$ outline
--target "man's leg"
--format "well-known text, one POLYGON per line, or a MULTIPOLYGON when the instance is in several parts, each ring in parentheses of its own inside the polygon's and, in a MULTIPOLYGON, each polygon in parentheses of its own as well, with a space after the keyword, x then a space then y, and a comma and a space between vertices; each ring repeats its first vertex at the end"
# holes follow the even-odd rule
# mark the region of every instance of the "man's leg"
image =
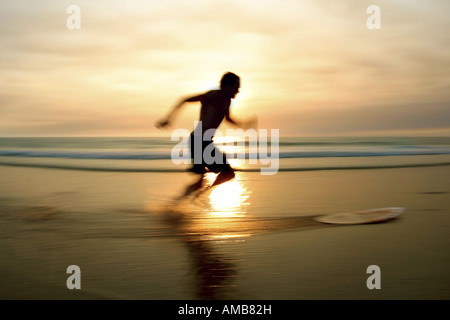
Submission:
POLYGON ((219 173, 219 174, 214 182, 211 186, 212 187, 213 187, 226 182, 233 179, 235 176, 234 170, 231 167, 227 166, 229 167, 225 170, 219 173))
MULTIPOLYGON (((218 148, 214 148, 213 152, 213 156, 216 157, 216 152, 222 155, 222 161, 219 163, 207 164, 208 169, 213 172, 219 173, 214 182, 211 186, 207 186, 203 188, 201 185, 193 191, 199 190, 201 187, 202 189, 194 195, 194 199, 200 196, 200 195, 216 186, 226 182, 234 178, 235 176, 234 170, 232 168, 228 163, 225 155, 218 148)), ((190 194, 194 193, 192 191, 190 194)))
POLYGON ((209 168, 214 172, 219 173, 214 182, 211 186, 211 188, 226 182, 234 178, 235 176, 234 170, 232 168, 227 161, 226 154, 222 152, 216 147, 215 147, 213 152, 214 152, 214 158, 221 157, 221 162, 212 164, 209 168))

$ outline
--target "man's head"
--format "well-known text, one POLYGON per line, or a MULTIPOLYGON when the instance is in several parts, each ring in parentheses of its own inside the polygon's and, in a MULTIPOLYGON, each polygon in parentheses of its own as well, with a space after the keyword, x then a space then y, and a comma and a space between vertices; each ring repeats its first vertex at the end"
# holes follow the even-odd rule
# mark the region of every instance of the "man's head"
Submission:
POLYGON ((229 94, 230 98, 234 98, 237 94, 239 92, 240 84, 240 77, 235 74, 230 72, 226 72, 222 77, 220 83, 220 88, 228 94, 229 94))

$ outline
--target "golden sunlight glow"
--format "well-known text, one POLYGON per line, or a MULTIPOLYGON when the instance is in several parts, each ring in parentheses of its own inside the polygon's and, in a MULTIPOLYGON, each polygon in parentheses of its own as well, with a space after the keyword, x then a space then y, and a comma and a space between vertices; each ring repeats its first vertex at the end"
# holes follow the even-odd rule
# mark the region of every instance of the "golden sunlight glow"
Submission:
MULTIPOLYGON (((248 200, 250 195, 247 178, 246 180, 243 172, 238 172, 233 180, 222 184, 212 189, 210 193, 206 192, 202 195, 194 202, 190 200, 180 202, 173 207, 169 208, 169 212, 174 213, 180 212, 183 216, 183 223, 175 225, 180 233, 189 236, 195 235, 196 239, 225 241, 229 239, 233 239, 233 241, 241 241, 238 239, 249 237, 255 233, 248 222, 247 217, 247 211, 250 204, 248 200)), ((217 174, 211 173, 205 175, 205 184, 210 185, 215 181, 217 174)))
POLYGON ((234 154, 245 151, 245 147, 241 145, 244 139, 244 137, 234 136, 215 136, 214 139, 214 143, 219 147, 222 152, 229 154, 234 154))
MULTIPOLYGON (((248 205, 249 192, 242 182, 242 174, 237 172, 235 179, 215 187, 209 196, 209 202, 212 209, 211 214, 222 217, 231 217, 244 216, 246 212, 246 208, 248 205)), ((208 175, 206 177, 209 184, 215 179, 215 175, 208 175)))
POLYGON ((245 168, 246 167, 246 163, 245 160, 241 159, 227 159, 228 163, 230 164, 232 168, 239 169, 245 168))

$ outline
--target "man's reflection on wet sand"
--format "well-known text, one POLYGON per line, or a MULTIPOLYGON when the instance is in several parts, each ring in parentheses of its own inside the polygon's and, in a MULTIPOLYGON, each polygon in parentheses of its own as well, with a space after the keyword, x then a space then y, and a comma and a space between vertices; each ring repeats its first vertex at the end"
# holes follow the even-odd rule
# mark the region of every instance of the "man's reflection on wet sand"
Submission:
POLYGON ((189 279, 189 289, 193 291, 194 299, 220 299, 232 299, 233 292, 237 286, 236 281, 238 272, 237 259, 224 252, 221 249, 226 241, 222 237, 216 238, 218 233, 209 231, 199 225, 203 219, 195 219, 185 216, 178 216, 166 220, 181 239, 187 250, 190 259, 191 269, 186 272, 189 279))
MULTIPOLYGON (((228 240, 248 236, 244 234, 239 234, 234 227, 233 218, 245 216, 245 211, 248 205, 249 193, 243 183, 242 176, 238 175, 235 180, 216 187, 212 192, 204 196, 197 204, 196 209, 201 211, 190 215, 188 206, 179 204, 174 215, 168 217, 166 221, 182 240, 188 251, 192 266, 189 274, 192 278, 194 295, 196 299, 231 299, 231 293, 236 286, 235 282, 238 269, 234 259, 223 252, 217 244, 223 245, 228 240)), ((209 174, 206 179, 214 179, 209 174)))
POLYGON ((192 283, 195 299, 233 299, 240 290, 238 286, 238 272, 240 268, 238 264, 241 260, 224 251, 228 244, 235 243, 251 236, 271 232, 280 231, 309 229, 326 227, 326 225, 316 222, 312 216, 302 217, 281 217, 273 218, 248 216, 246 210, 250 206, 248 189, 245 180, 238 176, 236 180, 228 182, 218 187, 200 202, 201 206, 194 209, 188 203, 178 204, 167 215, 165 221, 172 232, 181 238, 188 251, 191 262, 192 268, 188 273, 194 279, 192 283))
POLYGON ((193 287, 196 299, 231 299, 232 289, 236 287, 235 281, 238 270, 233 258, 228 257, 224 254, 219 252, 214 249, 214 245, 209 241, 205 241, 195 236, 186 236, 184 240, 192 261, 193 287))

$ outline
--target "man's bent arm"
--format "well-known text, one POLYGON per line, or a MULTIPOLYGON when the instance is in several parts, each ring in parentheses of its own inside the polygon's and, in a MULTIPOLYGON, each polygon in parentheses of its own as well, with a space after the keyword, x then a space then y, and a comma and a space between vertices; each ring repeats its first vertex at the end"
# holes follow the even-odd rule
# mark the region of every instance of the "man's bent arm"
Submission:
POLYGON ((230 112, 230 108, 228 107, 226 111, 225 119, 232 124, 238 127, 242 126, 242 123, 234 120, 235 119, 231 118, 230 112))
POLYGON ((232 124, 236 126, 241 128, 246 129, 253 127, 257 127, 257 122, 258 122, 256 117, 253 117, 252 119, 245 121, 237 121, 232 118, 231 118, 229 109, 229 107, 225 116, 225 119, 232 124))

